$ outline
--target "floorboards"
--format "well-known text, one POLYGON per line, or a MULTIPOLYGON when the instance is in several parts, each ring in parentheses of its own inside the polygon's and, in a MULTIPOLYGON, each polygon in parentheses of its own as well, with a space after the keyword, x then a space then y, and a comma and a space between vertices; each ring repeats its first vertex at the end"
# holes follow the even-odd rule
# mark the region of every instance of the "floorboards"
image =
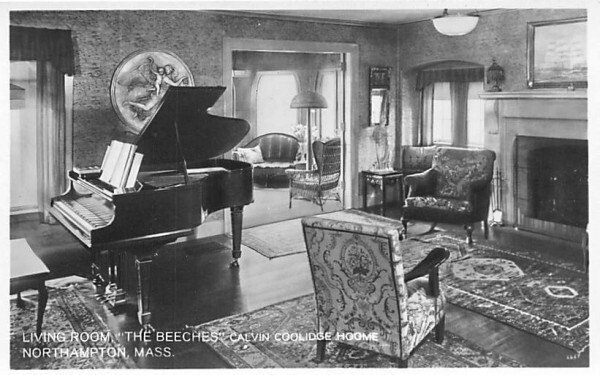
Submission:
MULTIPOLYGON (((230 268, 231 255, 229 238, 223 235, 184 243, 176 243, 160 250, 154 264, 152 294, 154 301, 152 308, 155 327, 160 330, 175 330, 232 315, 247 312, 275 303, 310 293, 313 289, 306 254, 297 254, 270 260, 243 246, 239 269, 230 268)), ((447 314, 447 329, 486 348, 508 356, 527 366, 536 367, 584 367, 589 365, 589 355, 586 351, 580 358, 568 359, 572 352, 560 346, 473 312, 451 305, 447 314)), ((60 225, 40 224, 36 216, 25 220, 11 219, 11 238, 27 238, 35 252, 49 265, 53 278, 76 274, 87 277, 89 270, 89 258, 86 250, 60 225)), ((173 345, 174 356, 169 358, 135 358, 140 368, 224 368, 227 364, 203 343, 173 345)), ((516 245, 576 260, 581 257, 577 244, 565 243, 507 228, 492 228, 491 239, 502 245, 516 245)), ((133 301, 124 309, 114 312, 90 298, 87 304, 103 317, 114 332, 138 331, 140 327, 137 322, 133 301)), ((143 344, 123 341, 129 351, 143 344)), ((475 240, 482 237, 481 229, 477 229, 474 234, 475 240)), ((449 226, 448 230, 458 230, 449 226)), ((398 213, 388 212, 392 216, 398 213)))

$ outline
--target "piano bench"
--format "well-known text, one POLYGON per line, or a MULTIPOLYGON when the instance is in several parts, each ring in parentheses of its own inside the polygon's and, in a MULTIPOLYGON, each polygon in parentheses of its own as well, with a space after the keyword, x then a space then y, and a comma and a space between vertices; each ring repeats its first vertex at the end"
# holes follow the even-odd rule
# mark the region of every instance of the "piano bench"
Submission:
POLYGON ((45 282, 48 278, 50 273, 49 269, 33 251, 25 239, 10 240, 10 270, 11 274, 10 279, 10 295, 17 294, 17 306, 22 307, 24 302, 21 298, 21 292, 31 289, 38 289, 38 294, 37 321, 36 330, 37 335, 41 334, 43 318, 48 296, 45 282))

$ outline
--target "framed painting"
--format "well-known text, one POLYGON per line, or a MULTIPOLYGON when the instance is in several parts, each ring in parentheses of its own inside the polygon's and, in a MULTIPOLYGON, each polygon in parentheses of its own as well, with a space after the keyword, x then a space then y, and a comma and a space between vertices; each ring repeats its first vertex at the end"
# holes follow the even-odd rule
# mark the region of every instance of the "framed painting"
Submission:
POLYGON ((173 52, 155 50, 157 51, 136 51, 125 58, 119 65, 114 72, 111 84, 111 101, 114 109, 128 131, 137 134, 151 121, 160 106, 163 97, 169 86, 194 86, 193 77, 187 65, 177 56, 173 52))
POLYGON ((587 17, 571 19, 528 23, 527 44, 527 83, 529 88, 563 88, 587 87, 587 17))

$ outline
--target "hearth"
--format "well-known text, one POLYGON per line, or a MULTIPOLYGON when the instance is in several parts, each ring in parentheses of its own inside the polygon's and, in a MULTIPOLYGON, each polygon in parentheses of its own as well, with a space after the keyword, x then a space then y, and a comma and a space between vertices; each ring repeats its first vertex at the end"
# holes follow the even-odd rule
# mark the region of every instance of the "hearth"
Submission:
POLYGON ((532 219, 585 228, 588 221, 588 146, 586 140, 559 139, 542 137, 516 136, 516 191, 518 211, 523 220, 532 219))

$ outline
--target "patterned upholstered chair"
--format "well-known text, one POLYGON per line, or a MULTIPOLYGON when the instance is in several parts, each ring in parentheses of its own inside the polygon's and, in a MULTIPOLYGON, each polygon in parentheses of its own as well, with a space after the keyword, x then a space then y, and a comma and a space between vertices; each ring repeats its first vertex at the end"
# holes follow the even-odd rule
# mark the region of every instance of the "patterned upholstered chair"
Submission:
POLYGON ((340 197, 338 189, 338 185, 341 173, 341 143, 339 138, 335 138, 326 142, 314 141, 312 146, 315 163, 317 169, 312 171, 290 169, 286 170, 289 180, 289 208, 292 208, 292 198, 301 197, 316 202, 323 212, 323 201, 327 195, 333 195, 336 200, 340 201, 340 197))
POLYGON ((467 232, 467 243, 472 244, 473 223, 483 221, 485 238, 489 237, 487 220, 495 153, 489 150, 448 147, 437 147, 433 159, 431 168, 421 173, 405 176, 404 183, 409 189, 408 196, 405 200, 402 220, 405 232, 408 220, 416 220, 451 223, 464 225, 467 232))
MULTIPOLYGON (((398 226, 389 224, 377 225, 343 221, 316 217, 302 219, 305 241, 309 258, 315 292, 317 312, 317 333, 323 337, 329 334, 332 340, 393 357, 400 367, 407 367, 410 354, 431 331, 435 330, 436 342, 443 342, 445 315, 445 298, 439 287, 438 268, 449 256, 448 250, 436 247, 417 265, 408 274, 403 271, 402 252, 398 226), (378 340, 366 340, 352 335, 372 338, 375 333, 378 340)), ((317 362, 324 359, 327 340, 318 340, 317 345, 317 362)))
POLYGON ((400 157, 399 159, 401 164, 395 169, 403 173, 404 176, 416 173, 419 173, 431 168, 433 156, 435 152, 435 146, 401 146, 400 151, 400 157))

